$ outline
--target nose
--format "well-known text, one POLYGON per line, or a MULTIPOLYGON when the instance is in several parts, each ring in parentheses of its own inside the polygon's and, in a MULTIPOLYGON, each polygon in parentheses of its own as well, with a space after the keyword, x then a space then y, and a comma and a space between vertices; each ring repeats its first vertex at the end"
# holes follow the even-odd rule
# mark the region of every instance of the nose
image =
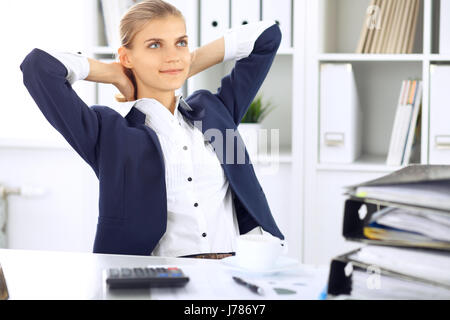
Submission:
POLYGON ((181 60, 180 55, 176 48, 170 48, 166 50, 166 54, 165 52, 167 62, 174 63, 178 62, 181 60))

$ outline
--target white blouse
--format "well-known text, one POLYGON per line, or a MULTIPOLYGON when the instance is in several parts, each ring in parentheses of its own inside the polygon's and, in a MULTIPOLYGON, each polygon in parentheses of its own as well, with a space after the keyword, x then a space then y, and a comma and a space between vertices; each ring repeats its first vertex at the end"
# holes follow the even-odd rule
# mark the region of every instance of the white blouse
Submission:
MULTIPOLYGON (((223 253, 234 252, 236 247, 236 238, 239 234, 239 230, 230 187, 219 160, 211 144, 205 140, 201 131, 184 118, 178 109, 180 103, 186 103, 181 95, 177 95, 174 114, 157 100, 152 98, 144 98, 134 101, 121 103, 121 107, 129 110, 134 106, 146 115, 145 124, 155 131, 161 144, 165 166, 166 189, 167 199, 167 230, 153 251, 151 255, 174 257, 186 255, 205 253, 223 253)), ((225 45, 224 61, 235 59, 239 60, 249 56, 253 49, 255 42, 262 32, 274 24, 273 19, 251 23, 227 30, 224 35, 225 45)), ((46 51, 62 62, 68 70, 67 80, 72 84, 76 81, 85 79, 89 74, 89 61, 81 53, 59 52, 48 50, 46 51)))

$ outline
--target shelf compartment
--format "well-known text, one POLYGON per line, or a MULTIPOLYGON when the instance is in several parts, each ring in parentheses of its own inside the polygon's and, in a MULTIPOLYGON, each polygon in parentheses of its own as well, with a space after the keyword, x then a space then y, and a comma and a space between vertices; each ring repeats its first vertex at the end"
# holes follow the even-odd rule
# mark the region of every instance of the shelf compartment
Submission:
POLYGON ((416 61, 418 62, 423 61, 425 55, 421 54, 353 54, 331 53, 318 54, 318 60, 322 62, 341 62, 364 61, 416 61))
MULTIPOLYGON (((320 53, 355 53, 359 42, 362 27, 366 17, 366 11, 371 2, 370 0, 319 0, 319 20, 317 26, 319 30, 319 47, 318 49, 320 53)), ((417 54, 423 52, 423 25, 424 16, 423 12, 424 5, 423 0, 421 0, 416 30, 415 39, 412 52, 417 54)))
MULTIPOLYGON (((380 168, 380 157, 386 161, 392 132, 393 125, 399 97, 402 81, 411 78, 422 79, 422 62, 412 61, 393 62, 389 61, 355 61, 351 62, 355 77, 360 106, 362 114, 362 132, 360 132, 362 144, 361 154, 365 165, 371 165, 368 161, 375 161, 376 168, 380 168), (365 155, 380 155, 377 157, 365 156, 365 155)), ((318 164, 319 168, 330 166, 339 168, 348 166, 352 168, 353 164, 343 165, 342 164, 318 164)), ((319 110, 319 120, 320 118, 320 108, 319 110)), ((359 159, 357 163, 362 162, 359 159)))

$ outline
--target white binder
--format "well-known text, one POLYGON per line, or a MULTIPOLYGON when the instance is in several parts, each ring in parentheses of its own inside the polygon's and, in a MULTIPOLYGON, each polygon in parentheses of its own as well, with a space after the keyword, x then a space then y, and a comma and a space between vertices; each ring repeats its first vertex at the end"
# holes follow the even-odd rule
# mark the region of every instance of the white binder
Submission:
POLYGON ((430 97, 429 134, 429 164, 450 164, 450 113, 449 96, 450 66, 446 65, 430 65, 430 97))
POLYGON ((279 48, 292 48, 291 34, 292 36, 292 25, 291 12, 292 0, 262 0, 262 20, 274 20, 278 23, 282 33, 282 40, 279 48))
POLYGON ((439 35, 439 54, 450 54, 450 0, 440 0, 440 25, 439 30, 440 28, 439 35))
POLYGON ((260 15, 261 7, 260 0, 244 0, 246 1, 238 0, 231 0, 231 7, 232 27, 236 27, 247 23, 260 21, 261 16, 260 15))
POLYGON ((340 63, 338 64, 322 64, 321 69, 320 92, 320 132, 319 159, 321 163, 352 163, 361 155, 361 113, 356 85, 352 65, 347 63, 340 63))
POLYGON ((230 28, 230 0, 201 0, 200 6, 201 14, 200 12, 201 19, 201 23, 200 27, 201 33, 201 46, 211 42, 219 38, 224 35, 226 31, 230 28))

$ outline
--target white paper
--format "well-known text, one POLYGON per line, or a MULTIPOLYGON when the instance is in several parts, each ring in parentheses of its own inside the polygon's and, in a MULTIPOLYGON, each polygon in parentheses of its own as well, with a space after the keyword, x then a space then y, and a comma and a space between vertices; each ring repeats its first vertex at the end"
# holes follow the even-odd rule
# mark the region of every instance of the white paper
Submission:
POLYGON ((369 245, 361 249, 348 257, 350 259, 378 267, 395 272, 401 273, 410 276, 426 279, 442 284, 450 286, 450 254, 447 252, 442 252, 427 250, 418 250, 401 248, 378 246, 373 246, 369 245))
POLYGON ((282 300, 298 299, 317 300, 327 283, 328 277, 328 268, 324 267, 301 266, 290 271, 282 272, 277 274, 261 276, 257 274, 253 275, 232 270, 220 264, 209 264, 205 265, 183 265, 181 268, 186 276, 190 278, 188 284, 182 288, 151 288, 150 293, 151 299, 162 300, 182 300, 186 299, 193 300, 264 300, 268 299, 273 300, 277 299, 282 300), (264 289, 264 295, 258 295, 246 287, 238 284, 232 278, 233 275, 241 278, 264 289), (296 292, 291 294, 278 294, 276 288, 282 289, 296 292))

